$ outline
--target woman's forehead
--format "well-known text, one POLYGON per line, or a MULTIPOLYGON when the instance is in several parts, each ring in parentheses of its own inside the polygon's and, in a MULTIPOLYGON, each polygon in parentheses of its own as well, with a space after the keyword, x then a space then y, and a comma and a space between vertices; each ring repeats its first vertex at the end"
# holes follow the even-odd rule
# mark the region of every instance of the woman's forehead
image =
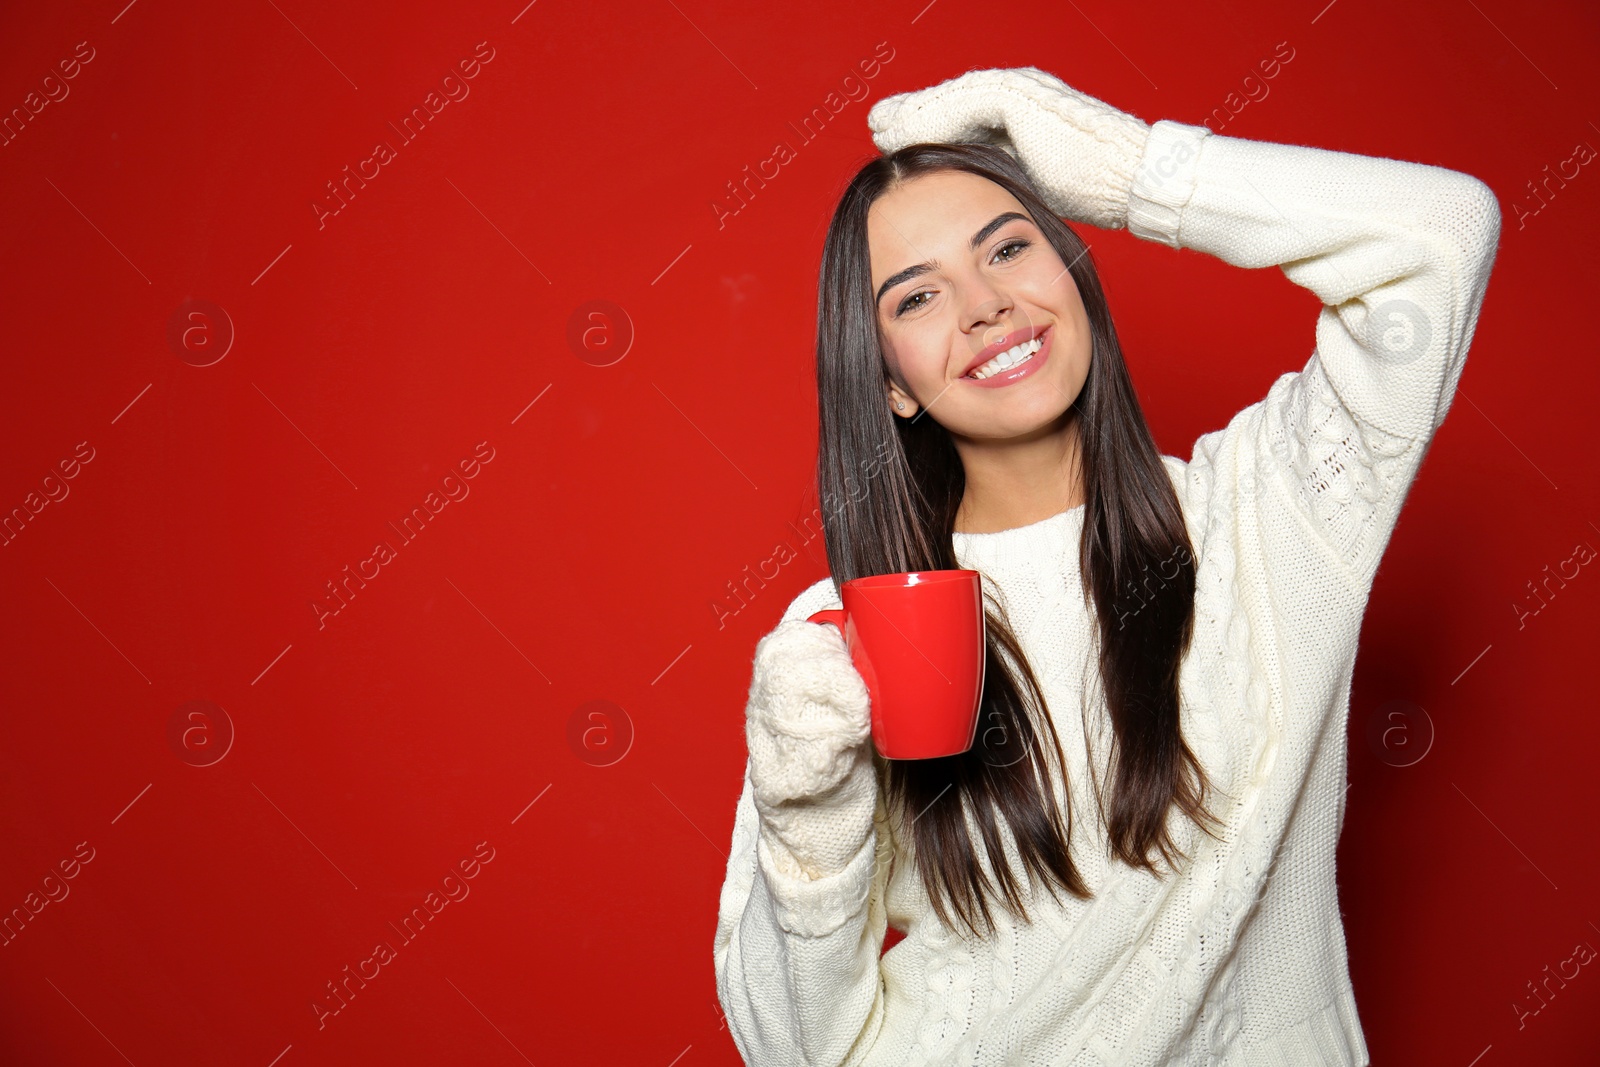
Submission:
POLYGON ((970 238, 1002 211, 1028 212, 1007 189, 986 178, 968 172, 944 170, 914 177, 880 196, 868 213, 867 234, 874 284, 913 264, 967 254, 970 238))

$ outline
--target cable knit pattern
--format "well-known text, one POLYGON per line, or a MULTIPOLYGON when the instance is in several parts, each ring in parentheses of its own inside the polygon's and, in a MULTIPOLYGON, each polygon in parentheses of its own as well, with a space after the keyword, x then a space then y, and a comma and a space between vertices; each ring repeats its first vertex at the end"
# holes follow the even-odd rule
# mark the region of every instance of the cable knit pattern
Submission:
POLYGON ((781 625, 758 644, 748 702, 746 738, 751 762, 753 800, 762 820, 761 830, 775 866, 789 875, 812 881, 841 871, 864 846, 878 789, 867 739, 870 733, 868 692, 837 629, 829 626, 797 621, 781 625))
MULTIPOLYGON (((714 940, 717 984, 733 1038, 749 1064, 1125 1067, 1365 1067, 1370 1061, 1351 988, 1333 864, 1344 811, 1350 685, 1360 625, 1378 562, 1461 373, 1496 250, 1500 219, 1494 195, 1474 177, 1422 164, 1212 135, 1203 127, 1159 121, 1126 169, 1136 175, 1123 208, 1130 233, 1250 269, 1272 265, 1320 298, 1315 347, 1301 370, 1278 377, 1263 399, 1196 441, 1189 461, 1163 455, 1196 553, 1195 634, 1180 675, 1183 732, 1216 787, 1209 806, 1225 823, 1215 842, 1174 810, 1168 825, 1190 860, 1162 878, 1108 859, 1091 775, 1105 779, 1110 724, 1095 666, 1096 623, 1077 566, 1084 508, 996 534, 953 535, 957 561, 984 573, 1040 677, 1067 761, 1057 798, 1072 805, 1072 849, 1093 899, 1029 893, 1030 925, 1000 913, 995 936, 967 942, 939 922, 916 875, 900 813, 856 810, 853 826, 869 840, 839 871, 811 881, 787 873, 761 849, 748 765, 714 940), (879 958, 888 923, 907 936, 879 958)), ((840 602, 830 579, 807 587, 786 610, 782 627, 840 602)))
POLYGON ((1400 495, 1417 462, 1408 459, 1408 452, 1426 447, 1422 442, 1391 434, 1363 422, 1342 406, 1318 359, 1314 358, 1306 372, 1289 379, 1283 391, 1286 420, 1268 438, 1276 460, 1293 471, 1298 505, 1314 525, 1325 530, 1343 559, 1375 558, 1383 545, 1370 546, 1361 542, 1383 528, 1376 514, 1385 499, 1400 495), (1287 427, 1303 427, 1304 437, 1287 433, 1287 427))

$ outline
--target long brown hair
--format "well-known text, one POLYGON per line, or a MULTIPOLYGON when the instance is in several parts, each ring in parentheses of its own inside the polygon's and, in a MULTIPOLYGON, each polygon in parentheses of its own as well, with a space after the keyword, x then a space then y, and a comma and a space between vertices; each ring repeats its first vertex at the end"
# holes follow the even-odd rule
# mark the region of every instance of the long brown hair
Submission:
MULTIPOLYGON (((1205 830, 1218 820, 1203 805, 1210 781, 1180 732, 1179 669, 1193 632, 1195 560, 1178 501, 1135 396, 1094 265, 1081 238, 1046 206, 1020 165, 999 147, 983 144, 915 144, 866 163, 848 183, 826 233, 819 278, 817 369, 820 426, 817 477, 821 499, 840 503, 825 510, 825 545, 835 587, 858 576, 959 567, 951 537, 965 485, 964 468, 947 431, 931 418, 904 419, 891 414, 871 277, 867 222, 872 203, 903 181, 939 170, 966 171, 996 183, 1016 198, 1072 273, 1092 327, 1092 357, 1087 379, 1067 417, 1077 419, 1086 504, 1079 562, 1099 623, 1099 674, 1114 731, 1111 801, 1096 792, 1113 857, 1157 874, 1151 848, 1170 864, 1177 849, 1165 821, 1173 803, 1205 830), (1139 608, 1131 613, 1117 591, 1138 589, 1139 608), (1148 582, 1150 569, 1160 569, 1162 581, 1148 582)), ((1063 782, 1067 774, 1060 743, 1037 679, 998 604, 986 603, 987 661, 978 742, 964 755, 897 762, 874 756, 883 796, 902 813, 914 812, 909 844, 929 899, 942 921, 951 924, 944 897, 975 937, 978 915, 994 931, 988 900, 994 884, 980 862, 970 829, 978 831, 1007 910, 1027 921, 1027 911, 1000 835, 1008 826, 1023 865, 1055 894, 1057 886, 1083 899, 1091 895, 1070 855, 1071 803, 1066 797, 1065 823, 1050 780, 1041 733, 1048 732, 1063 782), (1038 712, 1024 704, 1024 685, 1038 712)))

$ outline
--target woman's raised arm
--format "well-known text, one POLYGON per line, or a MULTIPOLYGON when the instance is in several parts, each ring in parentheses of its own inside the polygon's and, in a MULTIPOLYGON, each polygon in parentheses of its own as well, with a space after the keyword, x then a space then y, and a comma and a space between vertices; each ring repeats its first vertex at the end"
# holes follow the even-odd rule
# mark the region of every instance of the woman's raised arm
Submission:
POLYGON ((1276 530, 1245 532, 1240 546, 1300 566, 1304 555, 1275 535, 1290 528, 1333 559, 1338 574, 1367 589, 1434 431, 1447 413, 1470 344, 1498 242, 1501 214, 1491 189, 1472 176, 1436 166, 1213 134, 1208 128, 1164 120, 1151 126, 1034 68, 974 70, 931 88, 880 100, 867 119, 883 152, 917 141, 984 141, 1002 146, 1023 166, 1049 205, 1063 217, 1218 256, 1247 269, 1274 265, 1321 300, 1314 353, 1302 370, 1280 376, 1265 399, 1239 413, 1226 429, 1199 438, 1187 474, 1189 503, 1208 521, 1247 512, 1276 530))
POLYGON ((1227 137, 1165 119, 1152 127, 1131 187, 1127 223, 1130 233, 1174 247, 1195 249, 1248 269, 1274 265, 1321 300, 1314 352, 1302 370, 1279 377, 1263 400, 1239 413, 1226 428, 1199 438, 1186 475, 1194 494, 1209 499, 1219 478, 1252 499, 1262 523, 1278 518, 1299 524, 1328 549, 1362 589, 1370 586, 1410 485, 1453 398, 1483 299, 1500 232, 1500 210, 1491 189, 1474 177, 1440 167, 1302 146, 1227 137))

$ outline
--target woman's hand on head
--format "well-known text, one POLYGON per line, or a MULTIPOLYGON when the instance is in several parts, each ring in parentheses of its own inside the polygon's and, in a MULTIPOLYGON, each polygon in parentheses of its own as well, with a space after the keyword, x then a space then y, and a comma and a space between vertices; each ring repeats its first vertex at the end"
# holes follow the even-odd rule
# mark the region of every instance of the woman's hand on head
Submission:
POLYGON ((1126 227, 1129 191, 1150 130, 1147 123, 1067 85, 1059 79, 1035 67, 974 70, 925 89, 888 97, 873 105, 867 119, 876 146, 886 154, 912 143, 985 143, 1000 146, 1019 162, 1049 205, 1062 217, 1109 229, 1126 227))

